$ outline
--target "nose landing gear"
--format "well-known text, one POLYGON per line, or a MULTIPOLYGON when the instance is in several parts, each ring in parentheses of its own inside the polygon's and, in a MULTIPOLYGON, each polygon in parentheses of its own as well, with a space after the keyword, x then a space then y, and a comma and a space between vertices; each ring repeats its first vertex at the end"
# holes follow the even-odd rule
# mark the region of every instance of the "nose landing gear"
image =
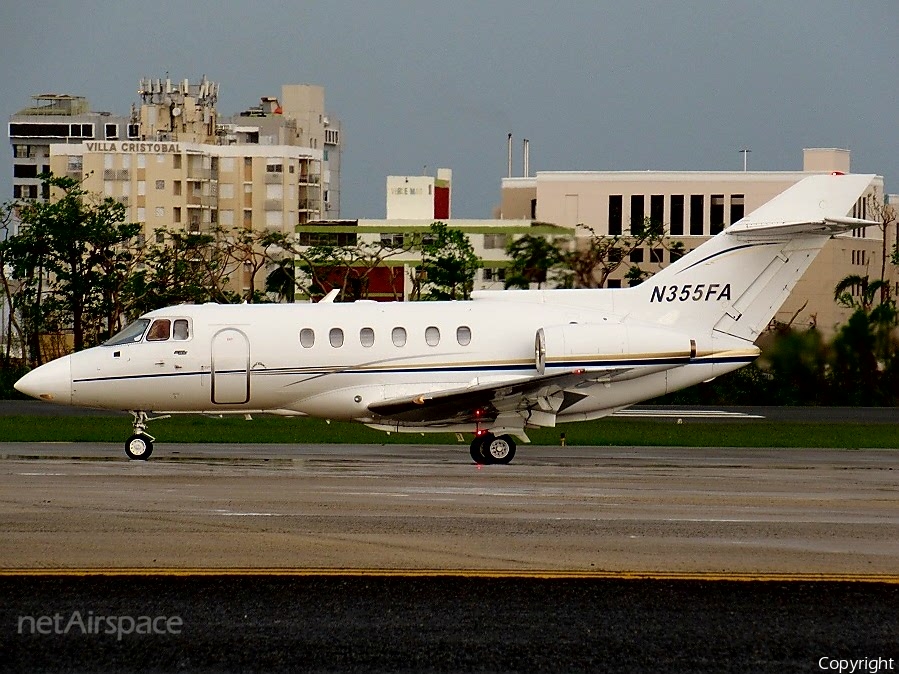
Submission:
POLYGON ((133 422, 134 434, 128 438, 125 444, 125 452, 129 459, 134 460, 148 460, 152 454, 155 438, 146 432, 148 421, 168 418, 169 415, 162 416, 151 419, 145 411, 139 410, 133 410, 131 413, 133 417, 133 422))

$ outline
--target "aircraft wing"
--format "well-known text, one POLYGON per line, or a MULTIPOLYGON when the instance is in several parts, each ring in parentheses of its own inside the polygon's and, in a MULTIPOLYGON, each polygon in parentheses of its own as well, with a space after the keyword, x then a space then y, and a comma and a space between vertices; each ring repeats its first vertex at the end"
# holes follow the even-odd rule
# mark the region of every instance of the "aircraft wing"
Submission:
POLYGON ((608 380, 629 371, 631 367, 588 369, 577 369, 562 373, 484 384, 386 400, 369 405, 369 410, 380 417, 410 423, 433 422, 468 422, 493 419, 503 412, 538 410, 554 414, 563 408, 566 391, 608 380))

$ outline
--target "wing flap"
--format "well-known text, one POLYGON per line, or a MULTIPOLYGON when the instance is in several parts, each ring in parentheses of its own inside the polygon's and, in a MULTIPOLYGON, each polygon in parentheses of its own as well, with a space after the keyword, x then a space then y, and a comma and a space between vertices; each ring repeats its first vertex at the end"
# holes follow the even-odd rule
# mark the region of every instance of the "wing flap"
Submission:
POLYGON ((502 413, 539 407, 541 401, 573 388, 611 379, 633 368, 627 367, 588 370, 578 369, 562 373, 473 386, 392 399, 370 404, 367 409, 379 417, 412 423, 445 421, 450 422, 478 421, 492 419, 502 413))

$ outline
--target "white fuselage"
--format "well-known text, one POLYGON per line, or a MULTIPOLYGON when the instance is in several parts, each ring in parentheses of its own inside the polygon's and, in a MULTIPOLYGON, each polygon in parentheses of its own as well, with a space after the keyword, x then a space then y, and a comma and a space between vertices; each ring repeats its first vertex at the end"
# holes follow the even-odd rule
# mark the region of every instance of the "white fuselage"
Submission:
MULTIPOLYGON (((711 335, 687 335, 649 324, 631 323, 605 311, 571 304, 494 301, 488 299, 466 302, 384 303, 371 302, 282 305, 205 305, 172 307, 147 314, 144 318, 188 321, 188 338, 151 341, 148 334, 136 342, 94 348, 69 356, 71 391, 68 401, 58 397, 57 402, 100 408, 181 412, 271 411, 359 421, 402 430, 403 425, 375 416, 367 409, 370 404, 399 397, 511 381, 538 374, 535 359, 535 333, 543 328, 546 342, 545 373, 617 367, 620 373, 613 379, 580 389, 581 399, 558 413, 558 422, 596 418, 630 404, 709 379, 747 363, 759 353, 754 346, 713 343, 711 335)), ((567 296, 576 300, 582 297, 575 290, 567 296)), ((566 290, 554 292, 564 299, 566 290)))

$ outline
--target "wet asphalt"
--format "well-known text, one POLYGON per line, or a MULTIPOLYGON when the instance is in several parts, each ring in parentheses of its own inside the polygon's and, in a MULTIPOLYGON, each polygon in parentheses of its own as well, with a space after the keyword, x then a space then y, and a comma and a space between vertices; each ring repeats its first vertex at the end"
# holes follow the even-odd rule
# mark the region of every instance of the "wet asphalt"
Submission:
POLYGON ((892 658, 892 670, 881 663, 879 671, 899 670, 899 585, 873 582, 564 579, 455 577, 247 576, 174 576, 0 577, 0 672, 281 672, 810 672, 831 671, 839 659, 892 658), (96 629, 97 616, 114 616, 113 627, 127 633, 130 618, 178 618, 174 623, 157 622, 158 634, 115 633, 107 620, 96 629), (27 621, 44 616, 43 633, 27 621))

